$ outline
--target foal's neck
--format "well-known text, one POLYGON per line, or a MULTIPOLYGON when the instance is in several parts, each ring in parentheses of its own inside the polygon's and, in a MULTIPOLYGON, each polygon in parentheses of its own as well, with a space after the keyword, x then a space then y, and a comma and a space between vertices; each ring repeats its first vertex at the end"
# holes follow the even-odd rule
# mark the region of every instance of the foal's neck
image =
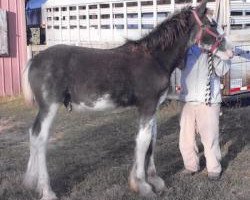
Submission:
POLYGON ((164 50, 160 50, 160 49, 154 51, 153 54, 158 61, 166 70, 170 75, 174 70, 177 67, 183 64, 184 58, 189 45, 189 36, 187 35, 188 36, 183 36, 175 41, 172 46, 169 47, 164 50))

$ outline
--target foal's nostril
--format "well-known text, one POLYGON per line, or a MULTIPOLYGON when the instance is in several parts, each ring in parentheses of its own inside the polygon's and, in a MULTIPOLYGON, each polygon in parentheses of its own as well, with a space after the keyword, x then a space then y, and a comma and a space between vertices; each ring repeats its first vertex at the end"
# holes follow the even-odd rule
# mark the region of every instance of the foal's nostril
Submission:
POLYGON ((235 54, 235 52, 231 50, 227 50, 227 52, 229 59, 233 58, 235 54))

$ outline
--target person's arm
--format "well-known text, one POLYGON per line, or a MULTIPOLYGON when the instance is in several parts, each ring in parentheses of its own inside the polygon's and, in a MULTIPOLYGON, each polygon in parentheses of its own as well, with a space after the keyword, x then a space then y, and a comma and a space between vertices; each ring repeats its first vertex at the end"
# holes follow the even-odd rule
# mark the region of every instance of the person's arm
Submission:
POLYGON ((231 60, 229 60, 225 61, 220 59, 216 57, 214 57, 214 67, 216 75, 221 77, 222 76, 226 74, 229 70, 230 68, 231 60))

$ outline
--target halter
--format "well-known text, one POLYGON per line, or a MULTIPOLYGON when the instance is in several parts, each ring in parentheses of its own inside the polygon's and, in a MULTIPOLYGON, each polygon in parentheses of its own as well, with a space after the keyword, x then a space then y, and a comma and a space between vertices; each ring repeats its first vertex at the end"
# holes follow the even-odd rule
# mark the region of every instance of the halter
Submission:
POLYGON ((203 24, 198 15, 196 11, 197 10, 192 10, 192 12, 197 23, 199 27, 199 30, 196 36, 196 40, 195 41, 200 47, 201 45, 202 38, 204 34, 203 34, 204 32, 212 36, 216 39, 215 43, 214 43, 209 51, 213 54, 218 50, 218 48, 221 44, 224 37, 224 34, 220 35, 216 33, 215 33, 211 30, 205 25, 203 24))

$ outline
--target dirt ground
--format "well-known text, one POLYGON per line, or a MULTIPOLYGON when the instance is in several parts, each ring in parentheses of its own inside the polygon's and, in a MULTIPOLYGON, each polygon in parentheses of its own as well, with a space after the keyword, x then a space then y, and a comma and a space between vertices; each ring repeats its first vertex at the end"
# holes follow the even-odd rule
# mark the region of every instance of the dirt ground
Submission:
MULTIPOLYGON (((61 200, 131 200, 142 199, 128 190, 127 179, 132 162, 138 122, 137 114, 135 109, 129 109, 109 112, 87 113, 69 113, 62 107, 58 114, 52 130, 47 157, 48 161, 48 168, 51 179, 51 186, 61 200)), ((220 125, 223 173, 220 181, 209 181, 206 176, 205 162, 201 144, 200 146, 201 165, 204 170, 190 178, 180 173, 183 168, 182 160, 178 147, 179 119, 181 107, 180 103, 173 102, 168 105, 162 106, 158 113, 158 136, 156 154, 156 163, 159 175, 165 180, 167 190, 157 199, 169 200, 250 200, 250 107, 233 107, 223 108, 220 125)), ((25 189, 22 185, 22 177, 25 170, 29 154, 28 129, 31 125, 37 110, 26 106, 21 98, 7 99, 0 99, 0 200, 27 200, 38 199, 38 195, 34 192, 25 189)))

